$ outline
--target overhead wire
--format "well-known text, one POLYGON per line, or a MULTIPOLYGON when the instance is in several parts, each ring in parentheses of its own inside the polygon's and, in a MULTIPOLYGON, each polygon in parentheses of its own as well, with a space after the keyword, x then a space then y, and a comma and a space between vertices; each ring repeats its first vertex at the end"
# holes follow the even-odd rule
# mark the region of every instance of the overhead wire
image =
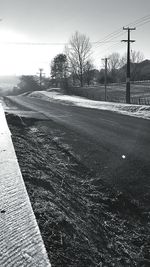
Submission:
MULTIPOLYGON (((101 53, 105 52, 106 50, 106 52, 110 50, 109 49, 116 47, 117 47, 117 52, 121 50, 122 50, 122 46, 121 42, 117 43, 117 44, 113 46, 108 48, 108 49, 103 50, 101 53), (121 47, 119 47, 120 45, 121 47)), ((96 60, 98 60, 102 58, 103 57, 100 56, 96 57, 96 60)), ((108 57, 109 57, 109 56, 108 55, 108 57)))
MULTIPOLYGON (((62 46, 68 44, 67 42, 0 42, 0 44, 17 45, 31 45, 48 46, 60 46, 58 45, 62 46)), ((122 27, 107 35, 99 41, 91 42, 91 44, 96 45, 102 45, 107 43, 114 42, 113 39, 119 37, 124 34, 122 31, 122 27)), ((145 24, 150 22, 150 14, 133 21, 128 24, 124 26, 126 27, 130 25, 135 26, 143 26, 145 24)))
MULTIPOLYGON (((119 29, 111 33, 104 38, 97 42, 95 43, 99 44, 93 49, 96 49, 103 46, 102 42, 107 40, 108 43, 108 39, 110 43, 111 42, 116 38, 120 37, 125 34, 122 30, 124 28, 119 28, 119 29)), ((145 25, 145 24, 150 22, 150 15, 146 15, 146 16, 140 18, 134 21, 129 23, 130 24, 125 25, 125 27, 130 26, 131 26, 131 25, 135 27, 135 26, 138 27, 145 25)), ((107 51, 109 50, 115 46, 115 47, 119 45, 120 41, 118 43, 117 41, 115 45, 112 45, 102 50, 101 53, 105 52, 103 51, 107 51)), ((98 51, 94 51, 93 54, 95 54, 99 53, 98 51)))
MULTIPOLYGON (((111 41, 114 40, 114 39, 119 37, 125 34, 122 31, 123 28, 119 28, 119 29, 107 35, 102 39, 96 42, 97 45, 98 43, 97 47, 94 48, 96 48, 102 46, 104 41, 109 41, 107 40, 111 41)), ((150 22, 150 15, 146 15, 146 16, 140 18, 134 21, 129 23, 130 24, 125 25, 125 27, 127 27, 131 25, 134 25, 135 28, 137 26, 138 27, 143 25, 149 22, 150 22)))
POLYGON ((67 44, 68 43, 58 43, 44 42, 0 42, 0 44, 9 45, 29 45, 33 46, 31 45, 35 46, 33 45, 46 46, 52 46, 50 45, 58 46, 56 45, 60 46, 59 45, 63 46, 67 44))
MULTIPOLYGON (((94 49, 98 49, 101 47, 110 43, 114 43, 111 46, 107 47, 101 51, 101 54, 102 53, 111 49, 115 47, 118 47, 120 43, 120 40, 114 40, 124 35, 125 33, 122 27, 120 27, 120 28, 107 35, 103 38, 97 41, 93 42, 91 42, 92 46, 94 46, 94 49)), ((38 46, 63 46, 69 44, 66 42, 26 42, 0 42, 0 45, 13 45, 38 46)), ((126 25, 124 26, 127 27, 131 26, 136 27, 141 27, 146 24, 150 22, 150 14, 147 15, 129 23, 126 25)), ((99 53, 100 53, 99 51, 92 51, 91 54, 92 55, 99 53)), ((99 57, 96 58, 99 59, 99 57)), ((119 48, 118 50, 120 50, 119 48)))

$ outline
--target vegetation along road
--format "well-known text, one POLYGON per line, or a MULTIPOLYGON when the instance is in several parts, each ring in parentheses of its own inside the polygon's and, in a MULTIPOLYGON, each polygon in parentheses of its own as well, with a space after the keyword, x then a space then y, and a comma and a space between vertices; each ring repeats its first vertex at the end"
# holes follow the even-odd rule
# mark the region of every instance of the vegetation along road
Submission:
POLYGON ((60 103, 55 101, 51 102, 24 96, 6 97, 6 103, 14 114, 23 115, 23 117, 8 114, 7 118, 20 167, 32 205, 50 260, 52 267, 94 267, 98 266, 119 267, 150 266, 150 229, 149 225, 150 217, 150 166, 149 162, 150 156, 149 146, 150 140, 149 132, 150 126, 150 121, 106 111, 78 107, 60 103))

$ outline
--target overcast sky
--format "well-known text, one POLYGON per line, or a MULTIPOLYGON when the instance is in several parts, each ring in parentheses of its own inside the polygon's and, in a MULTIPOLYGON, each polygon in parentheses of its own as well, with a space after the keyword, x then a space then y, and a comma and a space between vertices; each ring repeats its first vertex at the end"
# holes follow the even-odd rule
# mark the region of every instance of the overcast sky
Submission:
MULTIPOLYGON (((63 43, 67 43, 72 34, 77 30, 82 33, 86 34, 92 42, 103 40, 105 36, 115 31, 128 24, 132 25, 134 21, 148 15, 150 21, 150 0, 64 0, 0 0, 0 17, 2 20, 0 23, 0 75, 7 74, 36 74, 38 68, 43 67, 47 74, 49 71, 49 64, 54 56, 59 53, 63 52, 64 47, 63 43), (62 45, 33 45, 5 44, 10 42, 17 43, 22 43, 26 42, 33 43, 62 43, 62 45)), ((101 58, 108 55, 113 52, 118 52, 122 54, 126 51, 126 44, 120 42, 121 39, 126 39, 127 33, 122 30, 123 35, 117 36, 108 43, 93 45, 93 59, 97 68, 101 68, 101 58)), ((144 24, 139 26, 136 30, 131 33, 131 37, 137 41, 132 45, 132 49, 139 50, 144 54, 145 58, 150 58, 150 23, 144 24)), ((140 24, 145 22, 143 19, 140 24)))

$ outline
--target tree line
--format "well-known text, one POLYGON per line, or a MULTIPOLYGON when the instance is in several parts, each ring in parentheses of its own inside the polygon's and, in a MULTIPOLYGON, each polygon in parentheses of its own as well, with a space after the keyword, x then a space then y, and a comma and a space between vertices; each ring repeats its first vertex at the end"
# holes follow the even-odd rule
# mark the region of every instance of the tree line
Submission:
MULTIPOLYGON (((105 79, 105 70, 103 65, 102 70, 97 70, 94 66, 92 58, 92 46, 89 38, 84 34, 82 34, 77 31, 73 34, 68 43, 64 48, 64 52, 56 55, 51 62, 50 67, 50 78, 43 78, 41 83, 37 76, 25 75, 21 76, 19 85, 13 89, 12 94, 15 94, 27 92, 46 89, 51 86, 67 88, 71 86, 80 86, 80 87, 92 85, 103 84, 105 79)), ((122 56, 117 52, 116 52, 109 55, 108 65, 107 80, 110 83, 117 83, 126 81, 126 53, 122 56)), ((143 61, 144 57, 140 51, 135 51, 131 50, 131 80, 135 81, 144 79, 139 68, 138 64, 143 61)))
MULTIPOLYGON (((63 54, 59 54, 55 56, 51 63, 51 79, 52 84, 57 86, 59 85, 64 86, 71 85, 73 86, 77 85, 82 87, 85 85, 95 84, 100 83, 104 83, 105 71, 103 67, 100 71, 94 68, 94 65, 92 59, 92 47, 89 39, 86 35, 76 32, 71 38, 68 45, 65 47, 65 51, 63 54)), ((126 78, 126 59, 127 57, 125 53, 122 57, 118 52, 109 55, 108 66, 108 75, 107 79, 109 83, 120 82, 125 82, 126 78)), ((140 79, 140 72, 138 67, 138 63, 140 63, 144 58, 143 54, 139 51, 135 51, 131 50, 131 80, 135 81, 140 79)))

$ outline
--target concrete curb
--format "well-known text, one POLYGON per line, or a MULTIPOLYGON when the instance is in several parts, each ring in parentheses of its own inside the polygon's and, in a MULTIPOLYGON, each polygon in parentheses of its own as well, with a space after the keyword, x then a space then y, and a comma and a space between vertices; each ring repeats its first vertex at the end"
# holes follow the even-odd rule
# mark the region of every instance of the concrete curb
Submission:
POLYGON ((51 266, 49 262, 42 238, 34 215, 21 173, 16 156, 11 138, 11 134, 8 127, 3 109, 0 103, 0 267, 37 267, 49 267, 51 266))

